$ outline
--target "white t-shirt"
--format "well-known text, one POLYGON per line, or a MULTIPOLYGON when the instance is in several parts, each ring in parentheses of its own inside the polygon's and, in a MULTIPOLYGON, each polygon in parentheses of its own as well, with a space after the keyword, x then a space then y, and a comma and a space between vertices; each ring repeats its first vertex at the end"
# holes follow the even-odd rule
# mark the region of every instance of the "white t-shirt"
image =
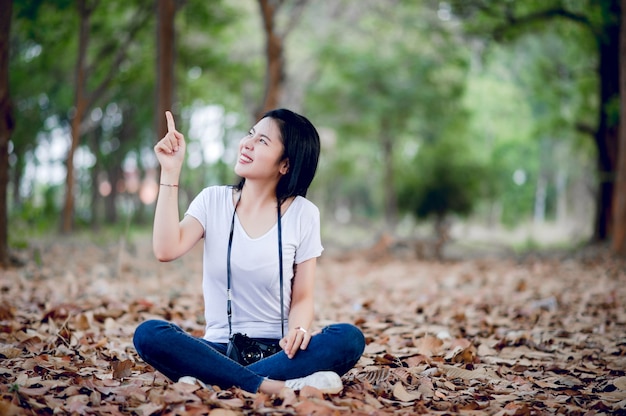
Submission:
MULTIPOLYGON (((277 223, 261 237, 250 239, 235 214, 235 220, 231 256, 232 324, 232 333, 241 332, 253 338, 281 338, 280 305, 280 282, 278 264, 278 238, 277 223)), ((198 220, 204 229, 203 278, 203 290, 206 326, 204 338, 214 342, 228 342, 227 293, 227 251, 230 228, 234 207, 232 186, 212 186, 204 189, 191 203, 185 215, 190 215, 198 220)), ((291 285, 294 274, 293 266, 321 255, 323 250, 320 234, 320 217, 318 208, 305 198, 298 196, 282 214, 282 235, 285 320, 288 316, 291 302, 291 285)))

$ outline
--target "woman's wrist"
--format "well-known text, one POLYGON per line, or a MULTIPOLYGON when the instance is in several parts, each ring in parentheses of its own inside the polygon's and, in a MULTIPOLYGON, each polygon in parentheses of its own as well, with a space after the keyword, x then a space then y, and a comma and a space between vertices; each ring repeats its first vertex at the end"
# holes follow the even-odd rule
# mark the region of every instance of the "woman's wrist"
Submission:
POLYGON ((177 173, 173 173, 169 174, 164 172, 162 172, 159 183, 164 186, 177 187, 179 184, 180 180, 180 175, 177 173))

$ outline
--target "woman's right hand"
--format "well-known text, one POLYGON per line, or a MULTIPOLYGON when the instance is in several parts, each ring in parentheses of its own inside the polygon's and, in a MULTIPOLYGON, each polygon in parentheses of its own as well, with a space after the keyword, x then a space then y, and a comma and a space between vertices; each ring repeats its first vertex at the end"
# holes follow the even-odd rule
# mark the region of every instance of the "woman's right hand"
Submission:
POLYGON ((174 119, 170 111, 165 112, 168 130, 165 136, 155 145, 154 150, 163 172, 164 171, 175 173, 180 173, 184 159, 186 146, 185 142, 184 135, 176 130, 174 119))

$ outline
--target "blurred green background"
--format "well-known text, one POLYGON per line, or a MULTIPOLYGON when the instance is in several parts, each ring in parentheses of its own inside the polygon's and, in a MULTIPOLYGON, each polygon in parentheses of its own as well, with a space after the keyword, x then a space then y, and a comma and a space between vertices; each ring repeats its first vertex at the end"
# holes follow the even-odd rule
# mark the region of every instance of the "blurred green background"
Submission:
POLYGON ((237 143, 265 107, 274 104, 305 114, 320 130, 323 146, 319 170, 308 197, 321 208, 325 245, 343 247, 368 246, 387 234, 400 241, 450 241, 467 248, 522 249, 553 246, 570 247, 590 241, 604 241, 610 236, 610 213, 619 116, 618 55, 620 9, 618 0, 469 0, 447 1, 415 0, 214 0, 122 0, 13 1, 10 40, 9 82, 15 128, 10 135, 7 194, 9 246, 18 247, 32 236, 108 229, 149 231, 158 187, 158 164, 151 148, 160 137, 159 124, 165 120, 159 105, 171 108, 188 144, 187 162, 181 178, 181 212, 204 186, 235 182, 232 170, 237 143), (164 80, 157 59, 172 47, 171 82, 164 80), (280 47, 273 57, 267 50, 268 29, 280 47), (174 29, 167 42, 156 40, 168 21, 174 29), (72 179, 68 181, 67 161, 74 141, 72 179), (171 91, 170 103, 159 98, 158 92, 171 91), (271 92, 279 98, 273 103, 267 99, 271 92))

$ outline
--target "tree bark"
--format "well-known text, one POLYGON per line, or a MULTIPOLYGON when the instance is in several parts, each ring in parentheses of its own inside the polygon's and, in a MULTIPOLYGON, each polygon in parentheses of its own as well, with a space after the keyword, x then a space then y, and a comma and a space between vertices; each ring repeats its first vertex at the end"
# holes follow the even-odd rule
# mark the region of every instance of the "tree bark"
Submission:
POLYGON ((64 210, 63 211, 61 232, 68 233, 72 232, 74 221, 74 189, 75 183, 74 160, 74 155, 80 141, 80 127, 86 108, 85 86, 86 74, 86 56, 89 39, 90 16, 93 9, 89 8, 85 0, 78 0, 79 26, 79 30, 78 51, 75 70, 75 105, 73 117, 71 125, 71 142, 67 157, 66 166, 67 170, 66 177, 66 186, 64 210))
POLYGON ((4 11, 0 14, 0 267, 7 268, 10 263, 10 259, 8 241, 8 201, 7 194, 9 179, 9 142, 14 126, 9 90, 9 66, 10 28, 13 0, 0 0, 0 10, 4 11))
POLYGON ((398 211, 398 199, 396 189, 393 185, 395 181, 394 176, 393 140, 390 134, 390 128, 384 120, 382 124, 381 141, 381 148, 383 155, 383 180, 385 217, 386 225, 390 231, 394 230, 397 223, 398 211))
MULTIPOLYGON (((597 196, 597 205, 593 241, 607 241, 612 235, 614 222, 613 213, 614 201, 618 196, 616 187, 617 157, 619 151, 619 124, 610 124, 610 116, 607 111, 612 100, 619 97, 620 91, 620 61, 619 57, 620 47, 620 24, 619 21, 607 25, 595 35, 598 46, 599 62, 598 70, 599 86, 599 117, 597 130, 595 136, 596 145, 598 150, 598 159, 597 164, 599 175, 599 186, 597 196)), ((609 11, 619 15, 619 0, 609 0, 606 6, 609 11)))
POLYGON ((156 125, 157 137, 161 138, 165 136, 167 129, 165 114, 165 110, 172 110, 174 93, 175 28, 174 23, 176 11, 176 4, 174 0, 155 0, 157 12, 157 105, 155 117, 156 125))
POLYGON ((277 108, 279 104, 285 78, 285 73, 283 51, 283 37, 277 33, 275 22, 275 17, 280 4, 270 0, 259 0, 264 30, 266 38, 266 66, 265 89, 262 104, 256 114, 256 119, 260 119, 265 112, 277 108))
POLYGON ((620 113, 618 145, 617 169, 614 204, 614 217, 612 247, 617 254, 626 255, 626 0, 621 0, 621 24, 619 40, 619 54, 620 58, 619 67, 620 113))

